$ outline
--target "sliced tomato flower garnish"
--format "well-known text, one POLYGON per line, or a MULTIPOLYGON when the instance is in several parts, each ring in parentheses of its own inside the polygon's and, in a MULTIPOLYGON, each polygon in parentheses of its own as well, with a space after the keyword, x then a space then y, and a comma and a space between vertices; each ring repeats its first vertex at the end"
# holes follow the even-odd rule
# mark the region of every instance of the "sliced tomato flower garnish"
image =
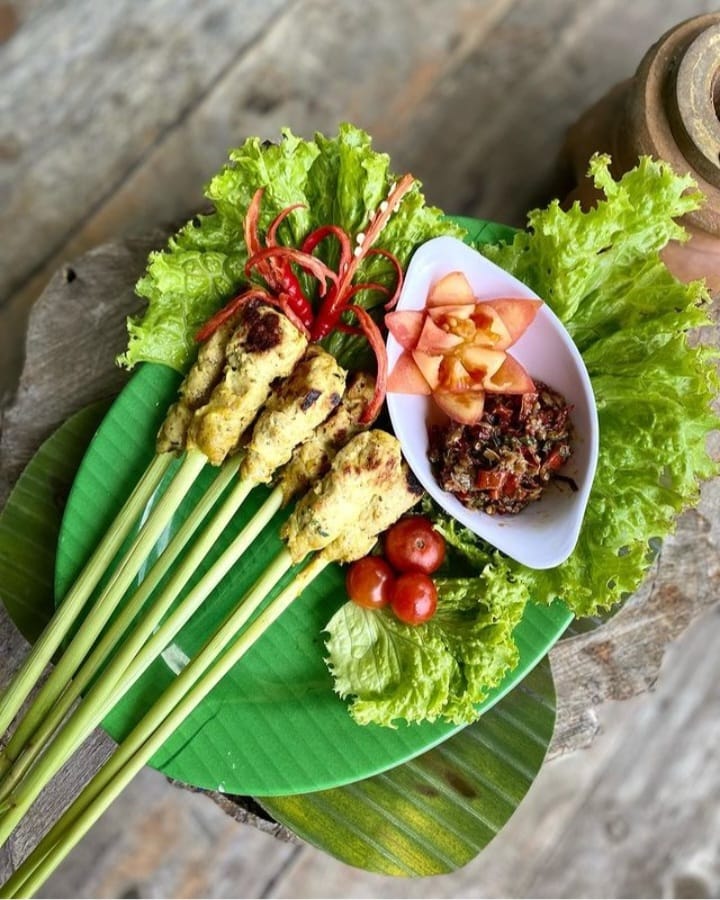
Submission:
POLYGON ((452 272, 442 278, 433 285, 427 299, 427 308, 446 305, 475 304, 475 299, 473 290, 465 275, 460 272, 452 272))
POLYGON ((404 351, 400 355, 388 377, 386 388, 388 392, 419 395, 431 395, 432 391, 427 381, 410 352, 404 351))
POLYGON ((398 376, 392 371, 388 384, 390 391, 410 393, 431 393, 438 406, 457 422, 474 425, 482 415, 485 392, 526 394, 534 390, 534 383, 522 365, 506 351, 525 331, 533 321, 543 301, 521 298, 503 298, 477 300, 463 272, 451 272, 431 286, 424 310, 391 312, 385 319, 388 330, 405 350, 397 362, 398 376))

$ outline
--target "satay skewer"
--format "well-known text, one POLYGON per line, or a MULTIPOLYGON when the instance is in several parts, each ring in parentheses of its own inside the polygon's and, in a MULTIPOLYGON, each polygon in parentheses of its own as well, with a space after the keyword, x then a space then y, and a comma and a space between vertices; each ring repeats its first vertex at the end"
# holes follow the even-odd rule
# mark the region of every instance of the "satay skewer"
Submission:
MULTIPOLYGON (((97 585, 126 540, 175 460, 177 452, 185 448, 187 432, 193 413, 210 399, 211 392, 220 379, 225 359, 225 348, 240 318, 237 314, 217 329, 211 337, 199 347, 198 357, 180 386, 178 401, 171 406, 158 435, 155 454, 124 505, 44 630, 29 652, 22 665, 0 699, 0 736, 7 731, 46 667, 51 661, 83 611, 97 585)), ((0 752, 0 774, 7 768, 8 760, 4 753, 0 752)), ((191 473, 186 470, 188 481, 192 483, 191 473)))
MULTIPOLYGON (((7 772, 21 748, 50 711, 98 637, 208 460, 217 466, 238 451, 244 433, 270 395, 272 382, 290 375, 309 344, 306 337, 282 313, 265 304, 251 300, 239 310, 221 333, 216 332, 200 349, 197 362, 181 386, 179 400, 170 409, 158 436, 157 454, 147 473, 63 602, 4 695, 0 707, 0 735, 6 732, 39 678, 87 606, 95 588, 153 494, 184 440, 188 449, 179 468, 97 598, 93 602, 84 621, 36 697, 7 748, 0 750, 0 777, 7 772)), ((247 483, 235 487, 227 507, 235 511, 253 487, 247 483)), ((203 515, 194 515, 183 533, 187 541, 201 524, 203 515)), ((220 489, 228 475, 221 476, 220 489)), ((182 549, 176 541, 176 554, 182 549)))
POLYGON ((299 528, 285 528, 288 544, 216 632, 145 715, 103 767, 0 892, 0 897, 25 896, 36 891, 110 804, 187 717, 299 595, 332 561, 349 562, 369 552, 378 535, 418 501, 421 492, 401 457, 398 441, 383 432, 364 432, 337 454, 329 474, 307 497, 302 520, 307 521, 309 508, 319 503, 317 526, 307 540, 298 540, 299 528), (365 502, 362 517, 340 510, 336 501, 332 511, 327 498, 339 498, 351 480, 363 480, 365 502), (293 563, 307 559, 306 548, 312 545, 319 550, 306 567, 275 597, 244 631, 240 632, 293 563), (337 523, 329 532, 326 527, 328 520, 337 523), (342 514, 327 518, 334 511, 342 514))
MULTIPOLYGON (((7 768, 0 787, 0 803, 10 795, 40 754, 52 746, 52 757, 44 768, 58 770, 103 717, 86 716, 87 706, 77 710, 65 728, 77 735, 72 749, 58 752, 49 742, 76 700, 112 656, 100 683, 93 688, 94 703, 101 704, 103 697, 111 699, 104 706, 108 711, 185 624, 239 559, 275 513, 269 508, 254 517, 162 626, 158 626, 239 509, 238 498, 243 499, 255 485, 271 480, 275 467, 287 462, 296 446, 309 439, 341 402, 345 388, 346 374, 332 355, 313 344, 288 378, 275 389, 255 424, 240 465, 240 480, 188 553, 176 567, 169 582, 141 618, 140 613, 185 544, 187 521, 154 565, 147 578, 125 604, 116 620, 66 685, 56 682, 54 701, 49 708, 47 692, 43 695, 42 717, 30 710, 6 748, 7 768), (152 634, 149 650, 143 654, 143 663, 130 666, 152 634), (126 636, 126 632, 137 618, 134 629, 126 636)), ((67 667, 61 663, 56 671, 66 677, 67 667)), ((197 509, 190 519, 199 518, 197 509)), ((5 824, 0 822, 0 838, 5 824)))

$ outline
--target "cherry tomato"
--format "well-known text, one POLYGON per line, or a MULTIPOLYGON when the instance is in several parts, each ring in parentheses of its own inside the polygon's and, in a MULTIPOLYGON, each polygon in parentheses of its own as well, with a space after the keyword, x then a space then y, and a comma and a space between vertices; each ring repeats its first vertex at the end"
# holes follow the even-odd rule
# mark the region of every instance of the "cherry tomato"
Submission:
POLYGON ((438 569, 445 559, 445 542, 442 536, 434 529, 430 520, 422 516, 410 516, 399 521, 389 529, 384 542, 385 557, 398 572, 416 572, 430 574, 438 569))
POLYGON ((437 605, 437 588, 430 577, 422 573, 408 573, 397 577, 391 601, 391 608, 399 620, 410 625, 418 625, 429 620, 435 613, 437 605))
POLYGON ((348 595, 356 604, 366 608, 373 609, 382 608, 390 603, 395 582, 395 576, 389 564, 382 557, 368 556, 354 562, 348 568, 346 576, 346 587, 348 595))

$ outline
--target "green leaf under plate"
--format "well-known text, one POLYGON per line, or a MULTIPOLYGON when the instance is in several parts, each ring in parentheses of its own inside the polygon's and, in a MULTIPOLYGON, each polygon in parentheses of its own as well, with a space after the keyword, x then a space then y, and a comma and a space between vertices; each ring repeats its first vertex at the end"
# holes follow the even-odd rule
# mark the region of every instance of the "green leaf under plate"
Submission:
POLYGON ((528 791, 541 766, 553 732, 555 717, 555 695, 550 666, 546 658, 523 682, 477 722, 434 749, 390 771, 344 787, 302 795, 259 799, 268 813, 310 843, 348 864, 381 874, 397 876, 427 876, 451 872, 465 865, 481 851, 507 822, 528 791))
MULTIPOLYGON (((545 659, 519 686, 474 724, 434 749, 383 774, 340 788, 294 796, 262 798, 262 804, 273 817, 325 852, 349 864, 380 873, 401 876, 425 876, 452 871, 468 863, 506 823, 524 797, 540 767, 552 735, 555 715, 555 696, 549 665, 545 659)), ((2 598, 13 620, 28 640, 34 640, 52 612, 52 581, 57 539, 65 500, 81 459, 108 405, 103 402, 81 411, 68 420, 43 444, 20 477, 0 517, 0 579, 2 598)))
POLYGON ((108 402, 101 401, 73 415, 41 446, 15 485, 0 516, 0 599, 17 627, 28 641, 34 642, 53 613, 55 555, 62 515, 67 497, 78 467, 93 434, 107 411, 108 402))

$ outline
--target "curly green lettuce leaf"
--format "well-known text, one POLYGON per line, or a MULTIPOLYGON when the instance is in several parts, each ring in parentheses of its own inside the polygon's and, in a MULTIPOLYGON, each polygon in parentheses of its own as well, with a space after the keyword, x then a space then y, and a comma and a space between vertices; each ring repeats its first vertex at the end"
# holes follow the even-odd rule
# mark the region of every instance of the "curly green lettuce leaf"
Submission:
MULTIPOLYGON (((320 225, 337 224, 352 235, 360 232, 387 193, 396 176, 391 173, 389 156, 373 151, 368 134, 346 123, 332 139, 318 133, 312 141, 303 140, 285 128, 277 145, 252 138, 230 153, 229 162, 210 182, 205 192, 213 207, 212 214, 195 217, 170 239, 165 250, 151 254, 146 271, 135 290, 148 303, 143 313, 128 320, 129 346, 118 362, 130 369, 140 361, 163 363, 184 373, 195 356, 194 335, 205 321, 239 291, 245 280, 244 267, 248 257, 243 235, 243 220, 256 189, 265 188, 259 227, 262 233, 281 210, 293 204, 303 204, 284 221, 277 234, 281 244, 297 247, 308 233, 320 225)), ((376 247, 392 252, 405 268, 414 249, 426 240, 444 234, 463 235, 464 231, 443 218, 441 211, 426 205, 417 181, 379 237, 376 247)), ((356 335, 334 333, 327 342, 328 349, 348 368, 357 368, 373 360, 364 339, 356 335)), ((357 282, 374 281, 386 285, 394 284, 395 270, 382 256, 371 256, 358 268, 357 282)), ((316 253, 330 265, 337 263, 337 246, 333 240, 325 240, 316 253)), ((383 302, 383 295, 376 292, 359 294, 356 301, 369 308, 383 302)), ((302 276, 306 289, 314 286, 302 276)))
POLYGON ((598 156, 591 161, 591 175, 608 198, 586 213, 576 206, 564 212, 557 203, 529 214, 530 231, 519 233, 510 244, 482 249, 489 257, 528 284, 553 308, 571 333, 586 362, 596 399, 600 426, 600 453, 597 471, 578 545, 566 563, 548 571, 531 571, 513 563, 516 576, 522 572, 531 598, 544 603, 561 597, 578 617, 613 607, 640 584, 652 559, 649 542, 666 537, 673 529, 679 512, 698 501, 701 481, 717 474, 718 466, 707 453, 707 437, 720 423, 710 406, 720 391, 715 352, 689 340, 688 332, 710 324, 706 291, 702 283, 681 284, 668 272, 658 253, 670 239, 683 240, 686 234, 674 219, 697 207, 701 199, 691 179, 674 174, 668 165, 645 158, 617 182, 610 177, 608 157, 598 156))
POLYGON ((593 384, 600 424, 600 453, 597 471, 578 545, 567 561, 553 570, 532 570, 507 558, 425 498, 422 505, 448 543, 453 568, 478 573, 462 580, 465 606, 452 611, 453 628, 442 618, 414 631, 392 620, 391 614, 361 611, 349 605, 331 621, 330 661, 340 695, 353 697, 351 710, 358 721, 388 724, 396 718, 418 721, 442 716, 452 721, 468 721, 475 717, 474 706, 502 677, 504 666, 513 666, 512 630, 527 600, 550 603, 559 598, 579 617, 615 607, 641 583, 653 558, 653 548, 673 530, 679 512, 698 501, 700 483, 719 471, 707 450, 707 435, 720 424, 711 404, 720 392, 715 351, 689 339, 689 332, 710 324, 706 291, 701 283, 681 284, 669 274, 659 255, 667 240, 685 237, 675 219, 697 206, 700 199, 689 179, 673 174, 668 166, 646 159, 616 183, 610 176, 607 157, 595 157, 590 170, 608 198, 586 213, 576 206, 566 212, 556 203, 530 214, 530 228, 505 244, 479 249, 540 294, 565 323, 581 351, 593 384), (490 610, 498 619, 493 625, 481 623, 490 610))
POLYGON ((359 724, 373 723, 393 727, 400 719, 410 723, 435 720, 440 717, 456 724, 469 723, 477 717, 476 707, 518 662, 518 651, 511 635, 526 604, 520 584, 515 591, 495 590, 494 584, 501 584, 493 567, 488 567, 479 578, 438 578, 438 610, 431 620, 419 626, 404 625, 389 611, 366 610, 351 602, 342 606, 327 625, 328 665, 334 677, 334 689, 343 698, 351 697, 350 713, 359 724))

